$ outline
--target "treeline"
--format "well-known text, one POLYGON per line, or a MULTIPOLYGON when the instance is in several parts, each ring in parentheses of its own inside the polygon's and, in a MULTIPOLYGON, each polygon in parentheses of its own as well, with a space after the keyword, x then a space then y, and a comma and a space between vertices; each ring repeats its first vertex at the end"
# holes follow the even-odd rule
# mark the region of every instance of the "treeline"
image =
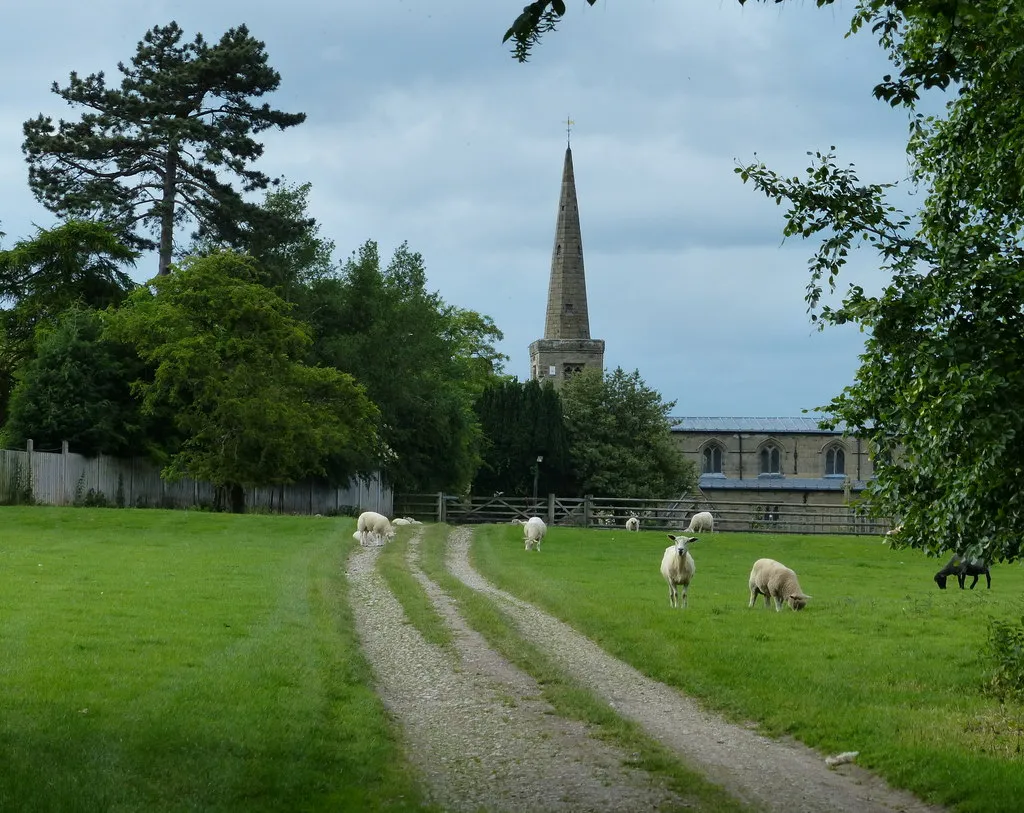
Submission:
POLYGON ((269 127, 294 127, 306 118, 251 101, 277 88, 281 77, 268 66, 265 48, 242 25, 211 45, 201 35, 188 43, 173 23, 149 30, 115 88, 99 72, 54 89, 65 101, 88 111, 77 121, 32 118, 24 127, 30 188, 60 221, 0 252, 0 343, 0 413, 3 444, 18 447, 31 437, 39 449, 67 442, 80 454, 144 455, 161 464, 167 477, 188 476, 217 484, 224 508, 243 510, 245 488, 319 476, 341 483, 363 472, 380 471, 397 490, 528 493, 536 476, 542 489, 568 494, 612 487, 634 496, 673 496, 693 485, 693 473, 669 441, 666 404, 634 374, 583 375, 559 393, 534 383, 521 384, 504 375, 505 356, 495 348, 503 335, 490 317, 451 305, 427 288, 424 259, 403 243, 385 265, 371 240, 337 266, 334 246, 308 212, 310 185, 275 181, 250 167, 263 150, 254 135, 269 127), (132 281, 131 270, 147 250, 157 253, 156 275, 143 286, 132 281), (188 241, 179 236, 186 222, 194 228, 188 241))

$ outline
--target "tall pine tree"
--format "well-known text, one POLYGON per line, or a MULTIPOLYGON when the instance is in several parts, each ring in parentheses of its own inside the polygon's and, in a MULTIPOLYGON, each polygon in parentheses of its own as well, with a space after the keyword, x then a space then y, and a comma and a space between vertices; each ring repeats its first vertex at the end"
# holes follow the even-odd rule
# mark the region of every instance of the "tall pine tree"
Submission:
POLYGON ((120 88, 108 86, 103 71, 82 79, 74 71, 66 88, 54 83, 51 90, 71 105, 86 108, 79 121, 55 121, 43 114, 25 123, 23 150, 29 165, 29 185, 42 204, 60 216, 102 220, 113 225, 131 245, 142 250, 159 249, 159 274, 168 274, 173 254, 175 227, 186 222, 240 241, 245 230, 255 228, 288 231, 296 224, 268 218, 268 211, 243 199, 243 193, 267 188, 272 179, 249 166, 264 150, 252 136, 272 127, 287 128, 305 121, 304 113, 287 113, 250 101, 279 88, 281 76, 268 65, 264 43, 252 38, 244 25, 228 30, 216 44, 209 44, 200 33, 192 42, 182 42, 183 30, 173 22, 148 30, 129 66, 119 62, 120 88), (232 175, 241 181, 241 192, 223 179, 232 175))

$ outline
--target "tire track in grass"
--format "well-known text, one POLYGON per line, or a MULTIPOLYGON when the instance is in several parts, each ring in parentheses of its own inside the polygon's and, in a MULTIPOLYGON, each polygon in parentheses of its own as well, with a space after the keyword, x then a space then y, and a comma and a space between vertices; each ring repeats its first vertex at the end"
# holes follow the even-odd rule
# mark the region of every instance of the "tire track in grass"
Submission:
MULTIPOLYGON (((657 780, 643 771, 623 765, 629 755, 589 736, 584 725, 558 717, 541 695, 536 682, 493 651, 480 636, 465 625, 452 601, 412 565, 426 592, 456 632, 456 657, 423 639, 419 631, 405 621, 401 607, 374 566, 379 549, 359 547, 348 560, 347 571, 357 631, 383 701, 400 725, 407 757, 421 777, 429 801, 448 811, 509 811, 637 811, 679 808, 681 802, 657 780)), ((418 535, 411 542, 410 561, 414 561, 418 535)))
POLYGON ((498 589, 472 568, 469 559, 471 532, 463 527, 450 534, 445 565, 458 580, 493 600, 516 622, 520 633, 606 702, 622 716, 639 724, 650 736, 681 757, 683 761, 748 805, 782 813, 940 813, 944 808, 928 805, 908 792, 894 789, 875 775, 850 763, 832 771, 824 764, 824 756, 801 744, 770 739, 703 710, 698 703, 678 690, 650 678, 612 656, 571 627, 534 606, 498 589))

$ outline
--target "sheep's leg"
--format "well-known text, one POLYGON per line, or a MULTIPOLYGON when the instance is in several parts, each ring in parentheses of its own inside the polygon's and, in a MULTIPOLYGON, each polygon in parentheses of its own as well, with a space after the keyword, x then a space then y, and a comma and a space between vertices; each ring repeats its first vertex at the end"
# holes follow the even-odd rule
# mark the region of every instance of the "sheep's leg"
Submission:
POLYGON ((748 605, 748 609, 754 607, 759 592, 755 588, 750 590, 750 599, 748 605))
POLYGON ((776 612, 781 612, 782 602, 782 598, 778 595, 773 596, 775 607, 776 612))
POLYGON ((987 589, 990 589, 991 585, 991 579, 990 575, 987 571, 985 574, 986 575, 987 585, 987 589))
POLYGON ((671 582, 669 582, 669 591, 670 607, 675 608, 677 607, 677 590, 675 585, 671 582))
POLYGON ((683 585, 682 590, 682 608, 687 608, 688 604, 688 585, 683 585))

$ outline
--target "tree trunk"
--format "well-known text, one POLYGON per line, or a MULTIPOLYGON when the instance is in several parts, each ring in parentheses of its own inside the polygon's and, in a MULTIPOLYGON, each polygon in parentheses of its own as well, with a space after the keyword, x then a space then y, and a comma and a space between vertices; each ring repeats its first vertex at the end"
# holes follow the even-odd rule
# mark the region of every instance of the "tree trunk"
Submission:
POLYGON ((158 274, 162 276, 170 273, 170 267, 173 249, 173 239, 175 204, 177 161, 177 152, 176 141, 171 141, 165 160, 163 180, 163 188, 159 250, 159 267, 158 274))
POLYGON ((245 512, 245 501, 244 488, 239 484, 233 483, 229 485, 229 491, 231 512, 239 514, 245 512))
POLYGON ((214 493, 214 510, 220 512, 227 511, 233 513, 245 513, 245 495, 243 486, 237 483, 227 483, 227 484, 216 486, 214 493))

